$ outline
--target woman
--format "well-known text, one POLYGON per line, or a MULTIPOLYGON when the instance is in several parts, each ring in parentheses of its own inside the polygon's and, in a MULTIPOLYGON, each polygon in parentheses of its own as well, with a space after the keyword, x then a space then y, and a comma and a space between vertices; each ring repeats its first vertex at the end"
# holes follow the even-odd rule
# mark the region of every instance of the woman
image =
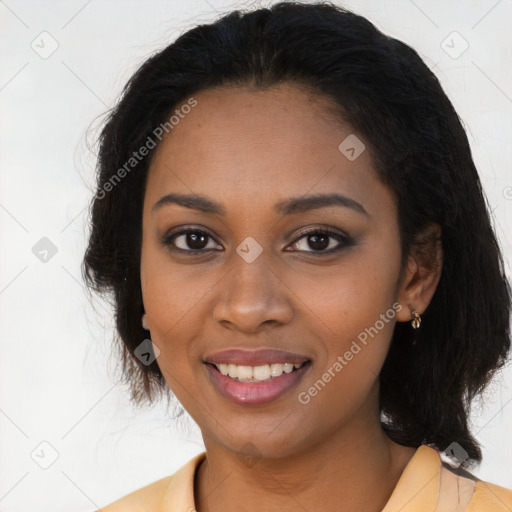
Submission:
POLYGON ((84 260, 84 277, 94 290, 113 293, 125 372, 137 403, 171 391, 199 425, 206 449, 174 474, 130 494, 101 510, 112 511, 323 510, 406 511, 511 510, 512 490, 476 479, 468 470, 481 460, 481 451, 467 424, 471 402, 504 363, 510 348, 510 289, 465 132, 436 78, 410 47, 381 33, 364 18, 328 3, 303 5, 289 2, 243 14, 236 11, 209 25, 197 26, 143 64, 131 79, 102 130, 96 194, 91 205, 91 234, 84 260))

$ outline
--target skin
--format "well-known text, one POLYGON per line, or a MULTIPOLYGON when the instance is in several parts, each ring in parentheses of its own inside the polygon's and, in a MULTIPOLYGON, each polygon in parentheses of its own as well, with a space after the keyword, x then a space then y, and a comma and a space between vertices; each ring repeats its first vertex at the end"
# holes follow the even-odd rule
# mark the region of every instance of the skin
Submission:
MULTIPOLYGON (((387 354, 395 322, 411 321, 410 303, 422 315, 433 295, 441 273, 441 247, 433 246, 437 270, 413 252, 401 270, 396 200, 392 192, 378 180, 368 147, 355 161, 349 161, 337 147, 353 130, 333 118, 325 100, 289 83, 258 91, 247 88, 224 88, 198 92, 196 105, 160 143, 149 170, 144 203, 141 278, 144 305, 152 340, 160 351, 157 362, 174 394, 200 427, 208 456, 196 473, 195 490, 196 509, 200 512, 265 510, 269 511, 316 510, 320 501, 324 512, 347 510, 381 511, 416 449, 395 444, 384 433, 379 425, 378 375, 387 354), (256 406, 238 405, 221 396, 211 382, 202 359, 208 354, 230 348, 275 348, 307 355, 313 363, 297 387, 270 404, 256 406), (367 326, 372 326, 396 301, 402 308, 307 405, 300 402, 296 396, 314 384, 367 326), (275 212, 274 203, 291 197, 336 192, 361 203, 369 215, 337 205, 286 216, 275 212), (209 233, 202 246, 212 249, 196 256, 173 252, 160 241, 166 233, 179 226, 199 228, 209 233), (225 206, 226 216, 208 214, 171 203, 152 213, 153 204, 170 192, 203 194, 225 206), (354 245, 347 246, 332 237, 324 250, 298 231, 304 228, 336 228, 354 238, 354 245), (248 264, 235 250, 248 235, 254 238, 264 250, 256 260, 248 264), (322 255, 327 250, 341 245, 340 251, 322 255)), ((194 248, 182 235, 173 245, 187 251, 194 248)), ((431 232, 439 234, 438 225, 431 232)))

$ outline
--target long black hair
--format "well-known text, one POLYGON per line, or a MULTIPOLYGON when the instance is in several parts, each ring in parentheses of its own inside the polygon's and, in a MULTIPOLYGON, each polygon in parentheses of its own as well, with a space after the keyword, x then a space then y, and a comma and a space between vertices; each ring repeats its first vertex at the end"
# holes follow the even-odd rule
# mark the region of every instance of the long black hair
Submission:
POLYGON ((327 2, 315 4, 284 2, 263 9, 231 12, 212 23, 197 26, 145 61, 126 85, 119 101, 109 114, 100 136, 96 191, 90 206, 90 237, 83 262, 82 273, 90 290, 113 295, 124 372, 136 404, 152 398, 167 385, 156 362, 146 366, 133 353, 148 334, 141 326, 143 307, 140 279, 140 261, 143 199, 151 153, 135 163, 130 159, 169 118, 173 111, 198 91, 214 87, 246 85, 260 89, 284 82, 296 83, 332 100, 343 120, 369 144, 378 176, 396 195, 403 265, 418 233, 431 221, 442 227, 443 265, 438 287, 422 319, 421 328, 414 332, 408 323, 396 322, 391 345, 380 376, 380 403, 383 427, 391 438, 400 444, 416 447, 425 442, 442 451, 455 441, 469 454, 463 467, 481 460, 481 449, 467 427, 471 403, 505 362, 510 346, 511 291, 478 175, 462 123, 435 76, 411 47, 382 33, 365 18, 327 2))

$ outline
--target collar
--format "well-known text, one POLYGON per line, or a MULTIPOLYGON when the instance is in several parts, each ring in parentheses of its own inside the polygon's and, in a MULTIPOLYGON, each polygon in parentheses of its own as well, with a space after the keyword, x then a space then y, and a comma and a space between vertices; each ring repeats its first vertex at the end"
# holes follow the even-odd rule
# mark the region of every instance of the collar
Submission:
POLYGON ((404 469, 389 499, 382 512, 435 512, 439 496, 439 486, 440 473, 442 465, 439 453, 436 449, 426 445, 420 445, 404 469))

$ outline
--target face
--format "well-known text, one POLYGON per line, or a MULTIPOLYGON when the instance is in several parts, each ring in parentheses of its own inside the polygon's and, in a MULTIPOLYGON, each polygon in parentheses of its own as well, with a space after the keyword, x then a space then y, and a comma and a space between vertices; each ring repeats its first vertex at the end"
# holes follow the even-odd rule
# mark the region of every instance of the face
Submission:
POLYGON ((330 115, 325 101, 288 83, 260 92, 238 87, 204 91, 193 96, 197 102, 161 142, 149 169, 143 212, 143 236, 140 275, 145 310, 152 339, 160 351, 157 361, 170 388, 201 429, 207 449, 213 445, 241 453, 249 447, 263 456, 276 457, 297 453, 341 432, 358 432, 372 422, 378 424, 378 374, 386 356, 395 322, 400 272, 400 247, 396 205, 392 192, 378 180, 368 148, 359 154, 362 147, 351 138, 339 147, 353 132, 330 115), (161 199, 168 194, 201 196, 209 201, 176 200, 176 196, 161 199), (316 201, 307 198, 337 194, 338 200, 316 201))

